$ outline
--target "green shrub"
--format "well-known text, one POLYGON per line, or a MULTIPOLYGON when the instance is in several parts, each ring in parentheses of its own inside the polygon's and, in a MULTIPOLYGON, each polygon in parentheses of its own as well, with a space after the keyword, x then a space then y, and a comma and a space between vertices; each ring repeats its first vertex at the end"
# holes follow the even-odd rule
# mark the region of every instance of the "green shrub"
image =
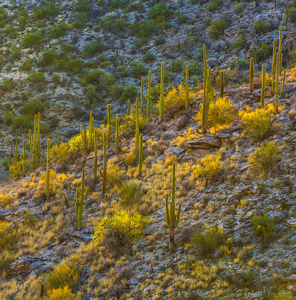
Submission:
POLYGON ((152 54, 148 53, 144 56, 144 60, 146 63, 153 62, 156 60, 155 56, 152 54))
POLYGON ((241 59, 236 59, 232 61, 229 64, 230 69, 235 70, 233 69, 239 70, 240 70, 240 71, 245 69, 248 65, 246 61, 247 60, 241 59))
POLYGON ((29 59, 31 58, 28 59, 27 58, 22 66, 20 66, 20 70, 29 71, 31 70, 34 64, 34 63, 33 59, 29 59))
POLYGON ((6 91, 11 91, 13 89, 14 85, 14 83, 13 78, 10 78, 6 77, 2 79, 2 85, 1 87, 3 91, 8 92, 6 91))
POLYGON ((292 23, 296 23, 296 7, 293 7, 289 9, 288 12, 288 16, 292 23))
POLYGON ((131 180, 129 181, 120 183, 119 187, 118 185, 119 193, 120 205, 124 207, 132 207, 135 205, 140 203, 143 195, 142 184, 140 181, 131 180))
POLYGON ((13 117, 11 126, 14 133, 15 132, 17 131, 22 132, 27 131, 27 130, 32 128, 33 120, 31 115, 17 115, 13 116, 13 117))
POLYGON ((120 99, 117 100, 121 103, 124 102, 126 102, 128 100, 134 102, 139 95, 139 92, 137 87, 132 85, 125 87, 121 95, 120 99))
POLYGON ((140 78, 142 76, 147 75, 147 73, 148 73, 146 68, 145 68, 144 64, 133 62, 131 64, 132 69, 131 71, 131 75, 136 78, 140 78))
POLYGON ((252 218, 252 221, 253 229, 255 233, 262 241, 266 243, 271 241, 273 237, 274 225, 274 219, 268 216, 267 213, 262 214, 264 215, 259 215, 255 214, 252 218))
POLYGON ((0 254, 0 270, 1 270, 5 268, 12 262, 15 260, 15 256, 12 252, 5 250, 7 251, 1 251, 0 254))
POLYGON ((22 50, 21 47, 17 46, 13 47, 12 47, 10 52, 10 56, 13 61, 14 61, 21 58, 21 54, 22 50))
POLYGON ((7 24, 8 14, 5 8, 1 8, 0 11, 0 27, 4 27, 7 24))
POLYGON ((172 72, 179 72, 183 71, 184 67, 184 61, 180 60, 176 61, 173 61, 172 64, 172 72))
POLYGON ((222 245, 226 243, 226 235, 223 229, 219 227, 213 226, 210 227, 203 231, 197 231, 193 236, 190 241, 192 245, 196 247, 199 253, 204 256, 212 253, 216 250, 222 245))
POLYGON ((150 8, 149 9, 147 13, 148 19, 159 19, 157 18, 162 17, 166 20, 170 19, 174 14, 174 10, 173 9, 169 9, 165 3, 161 2, 161 3, 155 5, 150 8))
POLYGON ((68 288, 68 286, 64 286, 63 288, 53 289, 48 292, 48 297, 45 299, 50 300, 75 300, 76 297, 75 294, 72 293, 71 289, 68 288))
POLYGON ((99 40, 94 40, 85 45, 84 50, 83 50, 85 55, 89 57, 91 57, 101 52, 102 52, 103 48, 103 42, 99 40))
POLYGON ((32 17, 34 19, 40 20, 45 19, 50 19, 58 15, 60 7, 57 5, 52 1, 43 1, 41 6, 35 8, 33 12, 32 17))
POLYGON ((85 26, 87 22, 87 17, 86 13, 81 12, 77 12, 74 14, 73 27, 79 29, 85 26))
POLYGON ((246 40, 245 39, 243 35, 241 34, 239 34, 237 38, 231 43, 231 48, 234 49, 242 49, 244 45, 246 40))
POLYGON ((269 141, 261 144, 260 148, 257 148, 254 153, 249 155, 249 163, 255 171, 260 173, 262 175, 261 176, 265 177, 268 170, 277 163, 281 160, 282 152, 282 148, 278 145, 276 141, 269 141))
POLYGON ((92 6, 91 5, 91 1, 89 0, 80 0, 75 3, 74 11, 77 12, 82 12, 86 13, 90 12, 92 6))
POLYGON ((273 300, 291 300, 296 299, 289 293, 288 293, 281 291, 277 292, 279 293, 274 294, 274 296, 273 300))
MULTIPOLYGON (((125 135, 134 135, 136 130, 136 115, 135 110, 132 110, 131 114, 124 117, 124 118, 120 124, 119 132, 125 135)), ((142 130, 149 120, 148 119, 144 114, 140 114, 139 117, 139 126, 140 130, 142 130)))
POLYGON ((0 250, 3 249, 11 249, 17 242, 17 237, 14 230, 8 228, 9 224, 9 222, 4 221, 0 221, 0 250))
POLYGON ((210 37, 214 39, 218 39, 224 32, 229 26, 225 19, 218 19, 214 21, 213 21, 209 29, 208 28, 208 33, 210 37))
POLYGON ((106 17, 101 18, 99 22, 100 26, 106 31, 112 32, 113 34, 120 35, 125 32, 129 29, 129 23, 122 19, 113 19, 111 18, 106 16, 106 17))
POLYGON ((59 22, 51 27, 49 37, 55 39, 59 38, 67 34, 70 28, 68 24, 64 22, 59 22))
POLYGON ((52 79, 55 84, 60 84, 61 83, 61 79, 59 74, 53 74, 52 79))
POLYGON ((122 85, 113 85, 108 88, 108 91, 112 97, 116 100, 119 100, 120 99, 125 87, 122 85))
POLYGON ((210 12, 212 12, 216 11, 223 2, 223 0, 210 0, 209 3, 209 4, 208 8, 210 12))
POLYGON ((253 50, 251 54, 254 59, 258 61, 260 61, 267 58, 271 53, 272 51, 272 47, 271 45, 267 45, 267 43, 263 42, 260 44, 260 48, 253 50))
POLYGON ((177 16, 177 20, 179 24, 187 23, 185 22, 188 20, 188 16, 184 14, 180 14, 177 16))
POLYGON ((48 49, 43 52, 40 60, 38 64, 43 67, 52 65, 56 59, 57 59, 59 55, 58 55, 57 51, 50 49, 48 49))
POLYGON ((46 104, 40 99, 34 99, 36 100, 31 100, 26 103, 20 110, 21 113, 24 114, 34 115, 38 113, 39 111, 40 113, 44 112, 45 108, 46 108, 46 104))
POLYGON ((144 229, 145 223, 145 218, 141 215, 137 213, 131 214, 131 215, 124 211, 115 211, 111 218, 106 216, 98 223, 95 229, 94 233, 92 237, 95 244, 96 245, 104 243, 111 250, 117 251, 120 247, 128 246, 134 241, 138 240, 142 237, 144 229))
POLYGON ((268 22, 263 20, 259 20, 261 21, 257 21, 253 26, 253 30, 254 30, 256 34, 262 34, 267 32, 271 30, 271 26, 270 22, 268 22))
POLYGON ((271 128, 272 122, 272 115, 270 111, 265 109, 257 109, 257 110, 247 113, 243 113, 241 121, 242 127, 245 133, 247 133, 250 137, 251 138, 255 140, 260 140, 267 137, 269 134, 271 128))
MULTIPOLYGON (((77 75, 77 74, 81 73, 83 68, 84 68, 85 64, 83 59, 79 58, 74 58, 76 59, 69 59, 64 67, 68 73, 69 72, 70 72, 77 75)), ((61 61, 62 63, 64 62, 62 61, 61 61)))
POLYGON ((244 10, 244 7, 242 3, 239 3, 235 5, 234 9, 235 13, 239 14, 240 13, 244 10))
POLYGON ((24 36, 23 35, 22 41, 22 45, 26 48, 36 46, 42 43, 43 39, 42 35, 38 33, 30 33, 24 36))
POLYGON ((98 94, 94 85, 88 85, 87 87, 86 96, 87 100, 89 100, 91 104, 95 102, 98 98, 98 94))
POLYGON ((33 71, 28 75, 27 80, 30 81, 32 83, 45 83, 46 81, 44 73, 40 72, 37 72, 33 71))
POLYGON ((22 27, 26 27, 25 26, 27 23, 29 18, 29 14, 27 10, 24 8, 20 8, 18 11, 18 21, 22 27))
POLYGON ((118 74, 122 77, 126 77, 128 75, 128 71, 126 67, 124 66, 118 66, 117 68, 118 74))

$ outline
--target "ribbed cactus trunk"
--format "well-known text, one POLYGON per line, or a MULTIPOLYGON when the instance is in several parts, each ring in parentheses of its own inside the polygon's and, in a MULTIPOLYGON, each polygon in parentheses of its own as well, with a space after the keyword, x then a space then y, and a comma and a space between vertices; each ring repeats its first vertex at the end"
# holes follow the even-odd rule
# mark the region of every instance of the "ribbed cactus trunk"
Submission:
POLYGON ((33 168, 35 169, 37 166, 37 116, 35 113, 34 118, 34 127, 33 144, 33 168))
POLYGON ((88 132, 89 132, 88 135, 89 136, 88 141, 88 149, 89 151, 92 147, 93 143, 93 126, 94 120, 92 111, 90 111, 89 125, 88 132))
POLYGON ((185 72, 185 92, 186 90, 185 99, 185 110, 188 110, 189 104, 189 67, 190 66, 186 65, 185 72))
POLYGON ((108 108, 107 123, 107 138, 108 142, 110 141, 111 131, 111 106, 109 103, 107 107, 108 108))
POLYGON ((127 115, 129 116, 131 113, 131 103, 129 99, 127 102, 127 115))
POLYGON ((81 125, 81 132, 82 148, 82 157, 83 161, 85 161, 87 156, 87 141, 86 137, 87 133, 86 129, 83 128, 83 125, 81 125))
POLYGON ((279 54, 279 72, 281 75, 282 67, 282 26, 280 26, 279 31, 279 52, 278 50, 279 54))
POLYGON ((119 152, 119 119, 120 118, 116 117, 116 121, 115 136, 115 143, 116 153, 118 156, 119 152))
POLYGON ((37 119, 37 166, 39 166, 40 162, 40 150, 41 146, 40 139, 40 124, 41 116, 40 112, 38 112, 37 119))
POLYGON ((149 71, 148 74, 148 88, 146 100, 147 102, 147 114, 148 118, 150 116, 150 112, 151 108, 150 109, 151 103, 150 104, 151 100, 151 71, 149 71))
POLYGON ((222 69, 220 72, 220 97, 223 98, 224 96, 224 72, 222 69))
POLYGON ((139 143, 140 143, 139 152, 139 174, 140 176, 142 172, 143 158, 143 137, 141 133, 139 143))
POLYGON ((106 193, 107 177, 107 141, 106 134, 104 131, 103 136, 103 163, 102 186, 102 191, 104 197, 106 193))
POLYGON ((203 44, 203 58, 204 62, 203 79, 203 102, 202 121, 202 133, 205 134, 207 133, 207 116, 206 114, 208 102, 207 95, 208 97, 207 90, 207 79, 208 75, 207 62, 206 45, 204 44, 203 44))
POLYGON ((140 128, 139 130, 140 125, 139 114, 139 98, 136 98, 136 125, 135 142, 135 147, 136 155, 138 158, 139 150, 139 134, 140 128))
POLYGON ((141 78, 141 112, 143 115, 144 111, 144 80, 142 76, 141 78))
POLYGON ((249 80, 249 88, 251 92, 252 90, 253 81, 254 71, 254 61, 253 57, 251 57, 250 61, 250 65, 249 80))
POLYGON ((165 204, 166 210, 166 217, 167 227, 170 228, 169 243, 169 251, 172 251, 176 246, 174 241, 175 233, 175 229, 178 225, 179 224, 181 208, 181 204, 179 202, 177 213, 177 215, 175 211, 175 184, 176 180, 175 173, 175 163, 173 163, 172 170, 172 186, 171 201, 169 206, 168 199, 167 197, 166 200, 165 204))
POLYGON ((48 137, 47 144, 47 151, 46 168, 46 199, 49 199, 50 195, 50 140, 48 137))
POLYGON ((272 67, 271 71, 272 75, 272 80, 276 79, 275 78, 276 68, 276 53, 277 55, 276 48, 276 41, 274 38, 273 43, 273 50, 272 63, 272 67))
POLYGON ((94 130, 94 152, 93 169, 93 179, 95 183, 98 181, 97 174, 97 164, 98 160, 97 149, 97 132, 98 131, 94 130))
POLYGON ((26 161, 27 157, 26 146, 26 142, 24 139, 23 144, 23 148, 22 163, 23 175, 27 174, 26 173, 26 161))
POLYGON ((162 62, 161 65, 161 76, 160 93, 160 121, 163 121, 164 115, 164 62, 162 62))
POLYGON ((266 73, 266 67, 264 63, 262 66, 262 83, 261 98, 261 106, 262 110, 264 108, 265 94, 265 89, 266 73))

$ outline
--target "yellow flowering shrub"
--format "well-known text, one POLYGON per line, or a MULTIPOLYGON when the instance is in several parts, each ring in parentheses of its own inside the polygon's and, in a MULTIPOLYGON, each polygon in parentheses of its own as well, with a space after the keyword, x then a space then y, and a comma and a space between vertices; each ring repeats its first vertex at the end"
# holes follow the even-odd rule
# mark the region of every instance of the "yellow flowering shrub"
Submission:
POLYGON ((112 237, 116 239, 116 246, 123 246, 127 243, 131 243, 132 241, 140 239, 143 234, 145 223, 145 217, 141 215, 136 212, 130 215, 127 211, 122 210, 120 211, 115 211, 111 217, 104 217, 98 224, 95 229, 94 233, 92 237, 96 246, 105 242, 107 238, 112 237))
POLYGON ((75 298, 75 296, 71 291, 68 286, 64 286, 63 288, 54 289, 49 291, 47 300, 74 300, 75 298))
POLYGON ((268 109, 256 109, 255 111, 243 113, 240 113, 241 117, 242 117, 241 122, 242 127, 245 133, 246 133, 252 138, 256 140, 259 140, 267 137, 269 134, 272 123, 272 114, 270 110, 268 109))
MULTIPOLYGON (((136 110, 132 111, 130 115, 125 116, 123 120, 121 122, 120 120, 119 133, 130 135, 130 134, 134 134, 136 129, 136 113, 135 111, 136 110)), ((147 117, 143 114, 139 114, 139 127, 141 131, 143 128, 148 122, 149 121, 147 117)))

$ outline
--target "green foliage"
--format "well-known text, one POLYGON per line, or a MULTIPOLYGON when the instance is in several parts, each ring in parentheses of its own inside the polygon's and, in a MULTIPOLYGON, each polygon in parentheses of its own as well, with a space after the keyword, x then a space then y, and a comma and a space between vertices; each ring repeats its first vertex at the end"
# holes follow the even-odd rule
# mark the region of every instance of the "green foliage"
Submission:
POLYGON ((172 64, 172 72, 179 72, 183 71, 184 67, 184 62, 183 60, 179 60, 177 61, 173 61, 172 64))
POLYGON ((247 133, 251 138, 256 140, 260 140, 267 137, 269 134, 272 123, 272 115, 270 111, 268 110, 262 109, 258 109, 256 110, 248 113, 244 113, 241 120, 242 127, 245 133, 247 133))
POLYGON ((99 22, 100 26, 106 31, 112 32, 113 34, 120 35, 125 32, 129 29, 129 23, 128 23, 123 19, 113 19, 107 16, 102 18, 101 18, 99 22))
POLYGON ((83 28, 86 25, 87 21, 87 14, 82 12, 77 12, 74 14, 73 27, 79 29, 83 28))
POLYGON ((31 70, 34 64, 34 61, 31 59, 26 59, 23 65, 21 67, 20 65, 20 70, 29 71, 31 70))
POLYGON ((244 10, 244 7, 242 3, 239 3, 235 5, 234 8, 235 13, 239 14, 240 13, 244 10))
POLYGON ((296 7, 291 7, 293 8, 289 8, 288 12, 288 16, 292 23, 296 23, 296 7))
POLYGON ((23 221, 25 225, 32 227, 36 224, 37 220, 36 215, 31 212, 30 210, 26 209, 24 209, 22 213, 22 214, 24 221, 23 221))
POLYGON ((33 71, 28 75, 27 80, 30 81, 32 83, 46 83, 46 79, 44 73, 40 72, 37 72, 33 71))
POLYGON ((144 60, 146 63, 153 62, 156 60, 155 56, 153 54, 147 53, 146 55, 145 53, 144 60))
POLYGON ((248 65, 246 61, 247 60, 241 59, 236 59, 232 61, 229 64, 230 69, 235 70, 233 69, 241 71, 245 69, 248 65))
POLYGON ((14 83, 13 78, 10 78, 6 77, 2 79, 2 84, 1 89, 6 92, 9 91, 11 91, 13 89, 14 85, 14 83))
POLYGON ((0 270, 4 269, 6 267, 12 262, 15 260, 15 256, 12 252, 5 250, 0 252, 0 270))
POLYGON ((39 112, 41 113, 44 112, 45 108, 46 108, 46 104, 40 99, 36 99, 26 102, 26 103, 20 110, 21 113, 25 115, 31 115, 33 116, 39 112))
MULTIPOLYGON (((124 119, 120 122, 120 126, 119 131, 124 134, 131 135, 129 134, 134 134, 136 130, 136 113, 134 109, 131 114, 124 117, 124 119)), ((143 114, 139 114, 139 126, 140 132, 148 122, 149 121, 147 117, 143 114)))
POLYGON ((45 277, 45 284, 48 290, 63 288, 67 286, 71 289, 79 286, 80 280, 80 276, 81 278, 83 268, 80 262, 79 263, 79 258, 72 258, 72 260, 66 261, 63 262, 54 267, 53 266, 53 271, 49 272, 45 277))
POLYGON ((261 144, 260 148, 257 148, 254 153, 249 155, 249 163, 256 172, 258 172, 264 177, 270 168, 281 160, 282 152, 282 148, 278 145, 276 141, 269 141, 261 144))
POLYGON ((266 243, 271 241, 273 237, 274 225, 274 219, 268 216, 267 213, 262 214, 264 215, 259 215, 255 214, 252 218, 252 221, 253 229, 255 233, 262 241, 266 243))
POLYGON ((11 249, 17 242, 17 237, 13 229, 9 229, 8 226, 9 226, 9 222, 4 221, 0 221, 0 250, 3 249, 11 249))
POLYGON ((22 41, 22 45, 26 48, 36 46, 42 43, 43 39, 42 35, 39 33, 30 33, 28 34, 23 36, 22 41))
POLYGON ((118 66, 117 69, 118 74, 122 77, 126 77, 128 75, 128 71, 126 67, 124 66, 118 66))
POLYGON ((153 5, 155 6, 150 7, 147 13, 148 19, 157 19, 161 17, 165 19, 166 20, 170 19, 174 14, 174 10, 173 9, 169 9, 165 3, 162 2, 158 4, 153 5))
POLYGON ((209 3, 209 4, 208 8, 210 12, 212 12, 216 11, 223 2, 223 0, 210 0, 209 3))
MULTIPOLYGON (((221 125, 221 126, 230 124, 234 121, 237 114, 237 110, 236 109, 233 105, 231 101, 224 97, 223 98, 219 97, 216 101, 217 102, 210 102, 208 110, 208 115, 207 119, 209 123, 213 126, 215 130, 221 125)), ((201 105, 200 109, 197 114, 195 118, 196 122, 200 124, 201 124, 202 120, 203 105, 201 105)))
POLYGON ((224 19, 218 19, 214 21, 213 21, 209 29, 208 28, 208 33, 210 37, 214 39, 218 39, 224 32, 229 26, 226 20, 224 19))
POLYGON ((141 215, 136 212, 133 214, 129 214, 125 211, 115 211, 111 217, 106 216, 102 219, 100 221, 96 227, 94 233, 92 237, 96 246, 103 243, 110 242, 110 239, 113 238, 115 247, 121 247, 126 246, 130 244, 134 241, 138 240, 142 237, 144 229, 145 223, 145 218, 141 215))
POLYGON ((188 20, 188 16, 184 14, 180 14, 177 16, 177 20, 179 24, 187 23, 185 22, 188 20))
POLYGON ((197 164, 194 169, 193 167, 193 172, 198 176, 203 176, 207 178, 209 180, 213 180, 219 173, 222 169, 224 165, 224 163, 222 163, 221 157, 221 153, 217 152, 219 153, 213 154, 209 154, 200 159, 197 160, 197 164))
POLYGON ((8 18, 8 14, 5 8, 1 8, 0 11, 0 27, 4 27, 6 24, 8 18))
POLYGON ((57 51, 50 49, 43 51, 40 61, 37 63, 41 66, 43 66, 43 67, 52 65, 58 57, 59 56, 57 52, 57 51))
POLYGON ((18 20, 19 24, 23 27, 25 27, 27 23, 29 18, 29 14, 27 10, 24 8, 20 8, 17 13, 18 15, 18 20))
POLYGON ((81 12, 88 13, 91 9, 91 1, 89 0, 80 0, 75 3, 74 11, 77 12, 81 12))
POLYGON ((32 15, 32 18, 36 20, 51 19, 59 14, 59 11, 60 7, 50 0, 51 1, 43 1, 41 6, 35 8, 32 15))
POLYGON ((119 190, 118 194, 119 194, 120 201, 120 205, 124 207, 132 207, 135 205, 140 203, 143 195, 142 184, 140 181, 131 180, 129 181, 125 181, 119 184, 118 188, 119 190))
POLYGON ((272 51, 272 47, 271 45, 267 45, 267 43, 263 42, 261 43, 260 44, 260 48, 253 50, 251 54, 254 59, 258 61, 260 61, 267 58, 271 53, 272 51))
POLYGON ((195 246, 200 254, 201 255, 208 255, 212 253, 216 250, 222 245, 226 243, 226 235, 223 229, 219 227, 213 226, 210 227, 203 231, 197 231, 190 240, 191 244, 195 246))
POLYGON ((128 86, 126 86, 123 91, 121 95, 120 99, 117 100, 121 103, 128 101, 126 100, 131 100, 129 101, 134 102, 138 96, 139 94, 138 88, 136 86, 132 85, 128 86))
POLYGON ((288 293, 281 291, 277 292, 279 293, 274 294, 274 296, 273 300, 291 300, 296 299, 289 293, 288 293))
POLYGON ((262 34, 267 32, 271 30, 272 29, 271 26, 270 22, 262 20, 258 21, 253 25, 253 30, 254 30, 256 34, 262 34))
POLYGON ((144 64, 139 63, 135 62, 132 62, 131 65, 132 68, 131 72, 132 76, 136 78, 140 78, 141 76, 145 76, 147 74, 147 70, 144 65, 144 64))
POLYGON ((101 52, 102 52, 103 48, 103 42, 99 40, 92 40, 92 41, 85 45, 84 50, 83 49, 84 54, 88 57, 92 57, 97 54, 101 52))
POLYGON ((70 28, 70 27, 67 23, 63 22, 59 22, 51 27, 49 37, 55 39, 59 38, 67 34, 70 28))
POLYGON ((246 40, 245 39, 243 35, 241 34, 239 34, 237 38, 232 42, 231 41, 231 45, 230 45, 232 49, 242 49, 244 45, 246 40))

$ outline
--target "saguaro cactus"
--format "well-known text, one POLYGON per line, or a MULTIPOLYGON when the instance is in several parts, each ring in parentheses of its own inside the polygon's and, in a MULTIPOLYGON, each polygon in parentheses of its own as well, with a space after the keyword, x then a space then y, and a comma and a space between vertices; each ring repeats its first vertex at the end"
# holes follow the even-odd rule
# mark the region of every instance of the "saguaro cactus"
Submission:
POLYGON ((83 125, 81 125, 81 132, 82 148, 82 157, 83 161, 85 161, 87 156, 87 142, 86 137, 87 133, 86 129, 83 128, 83 125))
POLYGON ((264 63, 262 66, 262 82, 261 97, 261 107, 263 110, 264 106, 265 94, 265 90, 266 74, 266 67, 264 63))
POLYGON ((208 102, 207 95, 207 78, 208 76, 207 61, 206 46, 207 45, 203 44, 203 57, 204 61, 203 80, 203 92, 204 96, 203 99, 203 103, 202 122, 202 132, 204 135, 207 131, 207 114, 206 114, 208 102))
POLYGON ((274 38, 273 43, 273 49, 272 64, 272 71, 271 69, 272 76, 273 81, 275 78, 275 74, 276 70, 275 72, 276 68, 275 70, 276 62, 276 41, 274 38))
POLYGON ((26 146, 26 142, 24 139, 23 144, 23 150, 22 159, 22 163, 23 175, 25 175, 26 171, 26 161, 27 157, 26 146))
POLYGON ((115 143, 116 153, 118 156, 119 152, 119 119, 120 118, 116 117, 116 121, 115 136, 115 143))
POLYGON ((108 108, 107 123, 107 137, 108 141, 110 140, 111 132, 111 106, 109 103, 107 107, 108 108))
POLYGON ((131 113, 131 103, 129 99, 127 102, 127 115, 130 115, 131 113))
POLYGON ((161 79, 160 88, 158 87, 156 87, 156 89, 160 96, 160 106, 159 110, 160 114, 160 121, 163 121, 164 115, 164 95, 168 93, 169 87, 165 92, 164 89, 164 62, 162 62, 161 65, 161 79))
POLYGON ((100 173, 102 177, 102 191, 104 197, 106 193, 107 175, 107 141, 106 134, 104 131, 103 136, 103 171, 100 170, 100 173))
POLYGON ((76 208, 77 226, 77 228, 79 231, 82 227, 82 216, 83 212, 84 200, 85 199, 87 198, 89 191, 89 187, 85 188, 85 171, 83 167, 82 172, 82 177, 81 188, 77 188, 76 191, 76 198, 74 198, 74 200, 76 208))
POLYGON ((250 62, 250 66, 249 81, 249 85, 250 91, 252 91, 252 87, 254 75, 254 61, 253 57, 251 57, 250 62))
POLYGON ((46 168, 46 199, 49 199, 50 193, 50 140, 48 137, 47 144, 47 151, 46 168))
POLYGON ((145 95, 145 98, 147 102, 147 115, 149 118, 150 113, 151 101, 152 100, 151 93, 151 71, 149 71, 148 74, 148 88, 147 95, 145 95))
POLYGON ((40 152, 40 113, 34 115, 34 126, 33 135, 31 128, 29 131, 29 147, 32 154, 32 166, 34 170, 38 165, 39 164, 40 152))
POLYGON ((282 67, 282 26, 280 26, 279 31, 279 48, 278 53, 279 51, 279 71, 281 75, 282 67))
POLYGON ((286 73, 286 71, 285 69, 283 74, 282 81, 282 86, 280 90, 279 89, 279 83, 280 67, 280 52, 277 53, 276 66, 276 75, 275 80, 272 81, 272 88, 273 92, 275 95, 275 111, 276 115, 278 113, 279 99, 279 94, 281 94, 282 93, 284 89, 284 85, 286 73))
POLYGON ((173 163, 172 172, 172 191, 171 200, 170 204, 167 197, 165 201, 166 213, 166 218, 167 226, 170 230, 169 243, 169 249, 170 251, 174 249, 175 247, 174 239, 175 233, 175 228, 178 226, 180 218, 181 207, 181 203, 179 203, 177 212, 176 214, 175 207, 175 180, 176 182, 175 175, 175 163, 173 163))
POLYGON ((88 149, 89 151, 92 147, 93 141, 93 132, 94 128, 93 126, 94 120, 92 111, 90 111, 89 125, 88 130, 88 149))
POLYGON ((185 109, 187 110, 189 106, 189 67, 190 66, 186 65, 185 72, 185 76, 184 81, 185 79, 185 88, 186 92, 185 99, 185 109))
POLYGON ((139 176, 142 172, 143 158, 143 137, 141 133, 140 138, 140 142, 139 140, 140 145, 139 150, 139 176))
POLYGON ((97 163, 98 159, 97 150, 97 132, 98 131, 94 130, 94 152, 93 169, 93 177, 95 184, 97 181, 97 163))
POLYGON ((139 122, 140 124, 139 115, 139 98, 136 98, 136 125, 135 140, 135 144, 136 156, 138 156, 139 152, 139 134, 140 128, 139 130, 140 125, 139 122))
POLYGON ((224 96, 224 70, 220 70, 220 97, 223 98, 224 96))
POLYGON ((144 81, 142 76, 141 78, 141 112, 143 115, 144 111, 144 81))
POLYGON ((37 167, 40 163, 40 150, 41 146, 40 139, 40 126, 41 114, 42 113, 38 112, 37 119, 37 126, 38 124, 37 129, 37 167))

